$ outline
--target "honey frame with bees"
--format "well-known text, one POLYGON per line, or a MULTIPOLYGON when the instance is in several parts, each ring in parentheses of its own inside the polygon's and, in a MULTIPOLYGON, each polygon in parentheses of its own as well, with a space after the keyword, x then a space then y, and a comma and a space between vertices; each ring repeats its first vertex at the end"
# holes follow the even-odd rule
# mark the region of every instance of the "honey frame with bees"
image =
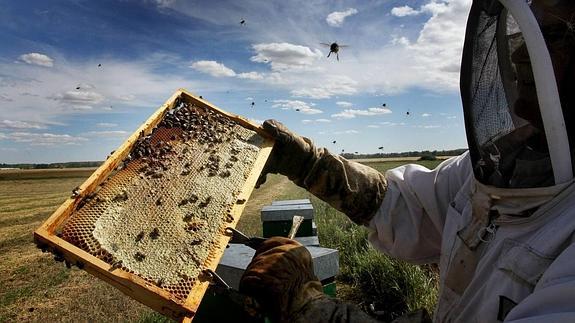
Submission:
MULTIPOLYGON (((81 185, 75 190, 75 194, 66 200, 34 233, 34 239, 39 248, 53 253, 68 263, 76 265, 97 277, 109 283, 127 295, 163 314, 178 321, 191 321, 209 284, 209 277, 200 274, 186 298, 176 297, 163 287, 167 282, 160 278, 161 284, 155 283, 125 268, 126 260, 106 261, 62 238, 62 228, 72 215, 85 204, 87 198, 92 198, 100 186, 106 183, 116 171, 123 169, 141 138, 151 133, 177 104, 183 100, 197 106, 207 109, 231 120, 238 125, 255 132, 262 137, 263 141, 251 167, 245 171, 243 184, 234 196, 229 209, 225 213, 212 215, 226 220, 226 226, 235 227, 249 197, 273 147, 273 139, 269 137, 261 127, 240 116, 228 113, 185 90, 180 88, 135 132, 81 185)), ((203 264, 202 269, 215 270, 229 240, 229 236, 222 230, 215 238, 210 256, 203 264)), ((153 176, 161 172, 163 165, 159 164, 153 170, 146 168, 142 170, 142 176, 149 172, 154 180, 163 181, 162 177, 157 178, 153 176)), ((150 237, 148 231, 144 234, 136 234, 129 239, 135 244, 140 244, 150 237)), ((149 254, 139 252, 134 255, 137 262, 148 261, 149 254)), ((214 203, 204 198, 195 203, 183 203, 179 200, 173 203, 185 205, 202 203, 206 206, 214 203)), ((170 200, 154 199, 154 207, 162 207, 170 200)), ((164 237, 163 232, 154 228, 151 235, 156 239, 164 237)), ((122 198, 118 198, 117 203, 123 203, 131 197, 121 192, 122 198)), ((189 166, 186 171, 197 171, 189 166)), ((218 178, 227 178, 220 176, 214 176, 218 178)), ((197 197, 192 194, 190 198, 197 197)), ((95 202, 100 198, 94 198, 95 202)))

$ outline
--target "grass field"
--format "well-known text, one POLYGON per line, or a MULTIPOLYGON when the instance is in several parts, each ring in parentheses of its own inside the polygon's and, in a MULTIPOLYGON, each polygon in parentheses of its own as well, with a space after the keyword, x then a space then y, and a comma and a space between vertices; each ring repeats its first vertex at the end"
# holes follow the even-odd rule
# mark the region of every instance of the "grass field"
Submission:
MULTIPOLYGON (((50 254, 44 254, 36 248, 32 241, 32 232, 69 196, 72 189, 80 184, 92 173, 94 169, 64 169, 58 170, 0 171, 0 322, 23 321, 39 321, 154 322, 163 321, 162 317, 103 282, 76 268, 66 269, 64 265, 53 260, 50 254)), ((393 302, 394 310, 386 315, 391 317, 403 311, 423 306, 430 308, 434 301, 435 289, 433 277, 426 268, 411 266, 390 259, 377 253, 366 245, 365 230, 352 224, 344 216, 312 196, 321 243, 326 246, 340 249, 341 274, 338 280, 342 296, 363 306, 372 301, 379 308, 382 302, 393 302), (358 297, 360 289, 364 294, 362 298, 358 297)), ((277 199, 308 198, 310 194, 293 184, 283 176, 270 175, 267 182, 259 189, 254 191, 246 207, 238 228, 248 234, 261 235, 259 209, 277 199)), ((369 165, 381 171, 403 164, 405 161, 378 161, 369 165)), ((440 161, 421 162, 430 169, 436 166, 440 161)))

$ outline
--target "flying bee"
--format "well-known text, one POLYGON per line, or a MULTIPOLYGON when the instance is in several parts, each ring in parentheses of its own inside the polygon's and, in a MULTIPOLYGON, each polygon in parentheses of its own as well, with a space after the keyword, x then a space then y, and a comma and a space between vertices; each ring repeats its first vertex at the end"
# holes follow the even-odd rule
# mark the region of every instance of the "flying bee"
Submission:
POLYGON ((334 42, 330 44, 326 43, 319 43, 322 45, 330 48, 330 51, 327 56, 329 58, 332 53, 334 53, 338 61, 339 61, 339 51, 341 48, 350 47, 346 45, 340 45, 336 42, 334 42))

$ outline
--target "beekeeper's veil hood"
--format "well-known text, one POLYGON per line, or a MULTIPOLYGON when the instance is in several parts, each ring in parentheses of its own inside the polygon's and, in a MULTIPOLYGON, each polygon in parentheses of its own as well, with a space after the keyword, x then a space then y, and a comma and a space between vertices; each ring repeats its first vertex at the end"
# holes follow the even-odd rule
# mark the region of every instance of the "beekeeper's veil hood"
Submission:
POLYGON ((467 26, 461 72, 461 90, 469 148, 476 179, 485 184, 503 188, 543 187, 567 182, 572 179, 575 141, 575 53, 575 0, 474 0, 467 26))

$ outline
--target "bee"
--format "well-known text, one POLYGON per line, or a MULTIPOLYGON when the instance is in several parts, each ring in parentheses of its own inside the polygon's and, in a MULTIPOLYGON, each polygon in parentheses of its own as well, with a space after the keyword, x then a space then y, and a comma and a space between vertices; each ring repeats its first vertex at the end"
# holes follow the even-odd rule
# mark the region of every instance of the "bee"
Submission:
POLYGON ((160 235, 159 229, 158 228, 154 228, 149 234, 149 237, 153 240, 157 239, 160 235))
POLYGON ((80 189, 78 186, 76 187, 72 190, 72 197, 74 198, 78 196, 79 196, 80 190, 80 189))
POLYGON ((146 255, 140 252, 136 252, 136 254, 134 256, 135 260, 139 262, 143 261, 145 259, 146 255))
POLYGON ((136 236, 135 241, 138 242, 142 240, 145 234, 144 231, 142 231, 136 236))
POLYGON ((123 260, 118 260, 111 263, 110 271, 111 270, 113 270, 121 267, 123 262, 121 261, 123 260))
POLYGON ((334 53, 335 54, 338 61, 339 61, 339 52, 340 48, 349 47, 346 45, 340 45, 336 42, 334 42, 330 44, 325 43, 321 43, 321 44, 330 48, 330 51, 327 56, 329 58, 332 53, 334 53))

